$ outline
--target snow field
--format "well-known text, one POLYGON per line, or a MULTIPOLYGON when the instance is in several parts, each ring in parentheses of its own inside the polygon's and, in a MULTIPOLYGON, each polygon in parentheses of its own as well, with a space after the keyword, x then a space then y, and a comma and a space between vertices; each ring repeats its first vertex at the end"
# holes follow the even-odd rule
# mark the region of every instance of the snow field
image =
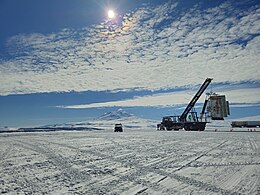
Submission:
POLYGON ((120 133, 115 133, 111 131, 51 132, 0 134, 0 194, 191 194, 260 194, 260 132, 188 132, 184 131, 174 132, 147 130, 131 130, 120 133))

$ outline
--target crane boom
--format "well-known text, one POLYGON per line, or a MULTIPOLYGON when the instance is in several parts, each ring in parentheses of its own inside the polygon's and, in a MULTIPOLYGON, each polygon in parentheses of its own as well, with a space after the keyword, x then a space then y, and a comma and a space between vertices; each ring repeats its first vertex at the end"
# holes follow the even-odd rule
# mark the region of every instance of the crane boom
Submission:
POLYGON ((201 122, 202 120, 202 119, 205 113, 208 101, 208 99, 205 99, 204 103, 200 117, 201 122))
POLYGON ((183 122, 187 121, 186 120, 186 118, 188 114, 194 106, 200 97, 206 89, 213 79, 211 78, 207 78, 201 86, 197 93, 195 95, 187 106, 183 112, 180 117, 180 121, 183 122))

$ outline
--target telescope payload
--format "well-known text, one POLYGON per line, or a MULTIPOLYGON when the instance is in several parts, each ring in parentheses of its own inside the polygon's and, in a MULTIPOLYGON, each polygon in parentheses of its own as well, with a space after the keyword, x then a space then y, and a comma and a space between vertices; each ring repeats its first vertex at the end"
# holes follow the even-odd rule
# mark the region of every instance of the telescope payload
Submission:
POLYGON ((213 120, 222 120, 229 115, 230 115, 229 103, 226 99, 225 95, 211 94, 209 97, 208 101, 207 112, 209 113, 209 117, 213 120))

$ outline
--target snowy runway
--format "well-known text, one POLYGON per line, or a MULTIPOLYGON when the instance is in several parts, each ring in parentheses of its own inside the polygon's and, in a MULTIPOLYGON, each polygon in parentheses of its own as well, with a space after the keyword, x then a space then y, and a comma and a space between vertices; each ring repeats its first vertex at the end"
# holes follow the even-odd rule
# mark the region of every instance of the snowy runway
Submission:
POLYGON ((0 134, 0 194, 121 194, 200 194, 260 194, 260 132, 187 132, 183 131, 177 132, 163 132, 152 130, 134 131, 129 132, 115 133, 106 131, 78 132, 64 132, 0 134))

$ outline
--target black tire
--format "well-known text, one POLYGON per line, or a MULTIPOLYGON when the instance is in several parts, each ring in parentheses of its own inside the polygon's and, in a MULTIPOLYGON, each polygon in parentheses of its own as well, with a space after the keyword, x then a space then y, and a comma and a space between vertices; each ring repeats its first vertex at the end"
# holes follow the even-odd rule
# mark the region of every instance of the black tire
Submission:
POLYGON ((186 131, 190 131, 190 127, 188 126, 184 126, 184 128, 186 131))

